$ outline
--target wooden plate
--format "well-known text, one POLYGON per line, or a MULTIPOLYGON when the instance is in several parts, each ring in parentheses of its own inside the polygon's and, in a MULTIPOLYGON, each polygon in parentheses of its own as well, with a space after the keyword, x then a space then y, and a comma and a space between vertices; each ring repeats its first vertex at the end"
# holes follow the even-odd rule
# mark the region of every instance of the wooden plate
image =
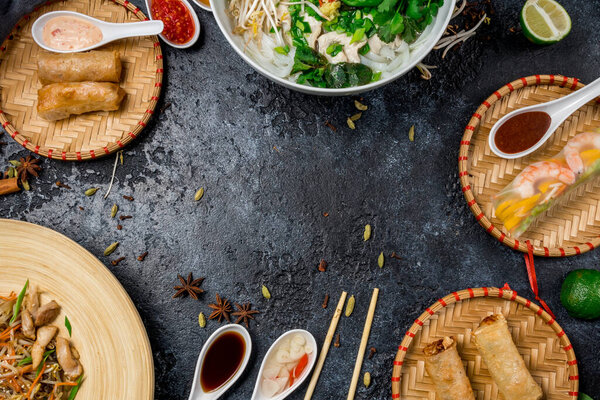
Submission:
POLYGON ((37 285, 42 293, 42 304, 54 298, 63 309, 53 325, 59 326, 62 336, 69 336, 63 323, 65 314, 72 324, 72 341, 79 352, 84 370, 84 381, 77 396, 78 400, 96 400, 100 399, 123 400, 152 400, 154 396, 154 372, 151 348, 144 326, 134 305, 121 285, 106 267, 90 253, 68 238, 50 229, 23 222, 0 219, 0 293, 19 292, 28 278, 31 284, 37 285))
POLYGON ((458 343, 458 349, 477 400, 498 400, 502 398, 478 352, 471 340, 471 333, 476 329, 483 318, 494 313, 502 313, 506 318, 515 343, 533 377, 542 387, 546 400, 576 400, 578 396, 578 371, 576 357, 569 339, 558 323, 547 313, 537 305, 517 295, 516 291, 496 288, 474 288, 452 293, 433 304, 417 319, 405 336, 399 347, 394 363, 392 378, 392 399, 436 399, 435 389, 431 380, 425 372, 423 350, 426 344, 446 336, 454 336, 458 343))
POLYGON ((594 131, 600 128, 600 104, 592 101, 571 115, 542 147, 528 156, 514 160, 502 159, 491 152, 488 142, 488 137, 492 126, 503 116, 515 109, 560 98, 583 86, 577 79, 556 75, 535 75, 508 83, 490 96, 475 112, 465 130, 461 143, 459 158, 459 176, 466 200, 477 221, 492 235, 504 244, 514 249, 527 252, 527 240, 533 247, 533 253, 540 256, 561 257, 579 254, 586 252, 600 245, 600 181, 592 180, 581 186, 544 214, 517 240, 511 236, 494 213, 492 202, 494 196, 513 180, 525 167, 535 162, 550 158, 562 150, 569 139, 581 132, 594 131))
POLYGON ((93 112, 54 122, 44 120, 37 115, 37 91, 41 86, 37 77, 37 55, 44 51, 32 40, 31 27, 37 17, 51 11, 67 10, 80 12, 110 22, 134 22, 148 19, 138 8, 127 0, 67 0, 46 2, 29 15, 23 17, 0 47, 0 123, 10 136, 29 150, 46 157, 65 160, 84 160, 104 156, 119 150, 137 137, 148 122, 155 109, 162 85, 163 63, 160 45, 157 36, 124 39, 104 46, 100 50, 116 50, 120 52, 123 68, 120 85, 127 94, 118 111, 110 112, 93 112))

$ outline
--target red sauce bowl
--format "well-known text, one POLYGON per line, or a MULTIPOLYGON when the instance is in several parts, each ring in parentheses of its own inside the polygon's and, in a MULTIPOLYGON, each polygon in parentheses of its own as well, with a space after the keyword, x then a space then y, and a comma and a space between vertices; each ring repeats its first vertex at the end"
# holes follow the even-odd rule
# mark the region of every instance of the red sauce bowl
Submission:
POLYGON ((163 31, 159 36, 170 46, 181 49, 190 47, 198 40, 201 28, 197 15, 191 5, 187 0, 146 0, 146 5, 150 19, 163 21, 165 27, 163 31))

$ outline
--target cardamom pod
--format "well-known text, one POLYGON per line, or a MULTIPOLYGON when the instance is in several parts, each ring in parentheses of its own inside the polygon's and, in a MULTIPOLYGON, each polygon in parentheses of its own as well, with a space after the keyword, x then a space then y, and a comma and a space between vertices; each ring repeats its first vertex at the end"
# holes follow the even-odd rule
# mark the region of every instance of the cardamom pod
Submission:
POLYGON ((262 285, 262 294, 265 299, 270 299, 271 297, 271 295, 268 289, 265 285, 262 285))
POLYGON ((363 381, 365 388, 368 388, 370 386, 371 382, 371 376, 369 372, 365 372, 364 376, 363 381))
POLYGON ((111 218, 114 218, 116 215, 118 211, 118 207, 115 202, 115 205, 114 203, 111 209, 111 218))
POLYGON ((97 188, 93 188, 87 189, 84 193, 85 195, 89 197, 94 195, 97 191, 99 188, 95 187, 97 188))
POLYGON ((415 127, 413 124, 409 130, 408 137, 409 135, 409 139, 412 143, 414 141, 415 131, 415 127))
POLYGON ((118 246, 119 244, 118 240, 117 242, 114 242, 107 247, 104 251, 104 256, 108 256, 114 252, 118 246))
POLYGON ((358 112, 360 113, 357 113, 351 116, 350 118, 352 121, 356 121, 361 118, 362 114, 362 113, 358 112))
POLYGON ((201 328, 205 328, 206 324, 206 318, 202 311, 200 312, 198 316, 198 319, 199 325, 201 328))
POLYGON ((350 118, 347 118, 347 124, 349 128, 354 130, 356 128, 355 125, 354 121, 350 118))
POLYGON ((122 165, 124 164, 124 160, 123 151, 122 149, 119 153, 120 163, 122 165))
POLYGON ((356 108, 361 111, 366 111, 368 108, 369 107, 365 105, 356 100, 354 102, 356 108))
POLYGON ((198 201, 203 197, 204 193, 204 188, 202 187, 195 193, 194 200, 197 201, 198 201))
POLYGON ((13 165, 14 167, 18 167, 21 166, 21 162, 20 162, 16 160, 9 160, 9 163, 13 165))
POLYGON ((368 241, 370 239, 371 235, 371 226, 372 225, 369 224, 365 225, 363 236, 364 240, 364 241, 368 241))
POLYGON ((346 317, 350 317, 354 309, 355 303, 355 298, 353 294, 348 300, 347 305, 346 303, 345 315, 346 317))
POLYGON ((31 190, 29 189, 31 189, 29 184, 27 180, 23 181, 22 180, 21 184, 24 190, 29 191, 31 190))
POLYGON ((7 171, 7 176, 8 178, 12 178, 16 177, 17 173, 16 174, 16 169, 13 167, 9 167, 7 171))
POLYGON ((381 252, 378 258, 378 266, 381 268, 383 268, 384 264, 384 254, 385 253, 381 252))

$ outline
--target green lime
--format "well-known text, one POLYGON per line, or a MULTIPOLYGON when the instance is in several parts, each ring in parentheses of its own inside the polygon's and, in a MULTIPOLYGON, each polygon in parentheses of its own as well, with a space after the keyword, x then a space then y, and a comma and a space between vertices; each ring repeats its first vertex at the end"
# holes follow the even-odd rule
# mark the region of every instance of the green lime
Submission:
POLYGON ((589 319, 594 319, 600 317, 600 271, 592 269, 580 269, 569 272, 562 285, 560 298, 563 305, 570 315, 576 318, 589 319))
POLYGON ((583 393, 579 393, 578 400, 594 400, 591 397, 583 393))
POLYGON ((559 3, 554 0, 527 0, 521 11, 520 20, 524 35, 532 42, 538 44, 550 44, 558 42, 568 35, 571 29, 571 20, 567 12, 559 3))

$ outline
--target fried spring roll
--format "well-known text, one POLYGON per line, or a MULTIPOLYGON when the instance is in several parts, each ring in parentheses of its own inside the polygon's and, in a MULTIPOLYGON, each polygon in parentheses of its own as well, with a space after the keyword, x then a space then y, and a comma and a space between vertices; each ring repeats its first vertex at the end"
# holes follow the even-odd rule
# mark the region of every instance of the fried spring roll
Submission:
POLYGON ((543 395, 542 389, 535 381, 526 367, 525 363, 512 339, 506 320, 502 314, 494 314, 483 319, 479 326, 473 333, 475 344, 493 379, 498 387, 499 392, 503 395, 505 400, 537 400, 542 399, 543 395))
POLYGON ((436 399, 447 400, 475 400, 474 395, 469 380, 466 375, 464 367, 456 348, 456 343, 453 337, 444 337, 443 339, 433 342, 425 347, 423 351, 425 355, 425 367, 435 386, 437 395, 436 399))
POLYGON ((113 83, 101 82, 82 82, 80 83, 55 83, 45 86, 38 90, 38 100, 37 111, 39 116, 47 120, 54 121, 66 118, 72 114, 81 114, 92 111, 113 111, 118 109, 126 93, 117 85, 113 83))
POLYGON ((122 68, 119 53, 116 51, 92 51, 85 53, 57 54, 41 54, 38 59, 38 78, 42 85, 61 82, 82 82, 86 81, 109 82, 119 82, 122 68))

